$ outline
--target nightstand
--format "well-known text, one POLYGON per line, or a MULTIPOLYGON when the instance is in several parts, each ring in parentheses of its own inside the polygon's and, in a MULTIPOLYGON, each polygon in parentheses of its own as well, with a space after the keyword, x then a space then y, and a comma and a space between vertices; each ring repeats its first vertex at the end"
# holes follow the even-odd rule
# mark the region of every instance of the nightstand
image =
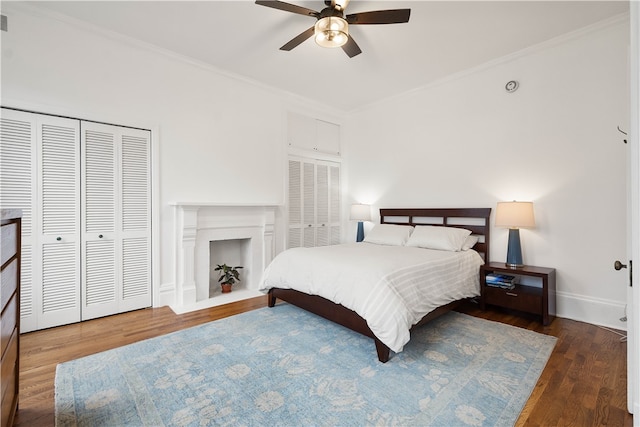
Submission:
POLYGON ((517 268, 510 268, 505 263, 491 262, 480 267, 481 309, 485 310, 487 304, 493 305, 539 315, 544 326, 549 325, 555 312, 556 278, 555 269, 527 265, 517 268), (495 273, 510 275, 518 277, 519 281, 515 288, 510 290, 486 285, 486 274, 495 273))

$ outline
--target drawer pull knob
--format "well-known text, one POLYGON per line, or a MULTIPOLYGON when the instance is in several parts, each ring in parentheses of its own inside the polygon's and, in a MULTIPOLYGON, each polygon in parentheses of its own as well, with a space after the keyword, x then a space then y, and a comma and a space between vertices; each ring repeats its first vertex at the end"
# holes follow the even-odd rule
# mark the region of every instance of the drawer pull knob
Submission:
POLYGON ((63 239, 61 237, 57 237, 56 239, 57 241, 61 241, 63 239))
POLYGON ((516 297, 518 296, 518 294, 509 292, 506 292, 506 295, 516 297))
POLYGON ((101 238, 105 237, 101 234, 97 237, 101 238))

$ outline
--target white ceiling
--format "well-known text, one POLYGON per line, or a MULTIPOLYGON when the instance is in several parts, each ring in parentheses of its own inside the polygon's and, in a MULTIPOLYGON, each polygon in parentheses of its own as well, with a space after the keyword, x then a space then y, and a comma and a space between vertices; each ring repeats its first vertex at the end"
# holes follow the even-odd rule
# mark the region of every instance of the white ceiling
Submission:
MULTIPOLYGON (((29 2, 35 5, 200 61, 231 73, 348 111, 402 92, 408 91, 575 30, 628 11, 628 1, 367 1, 352 0, 347 7, 347 14, 371 10, 411 8, 411 19, 407 24, 350 26, 350 32, 364 53, 350 59, 341 49, 323 49, 309 39, 290 52, 280 51, 279 47, 312 25, 316 19, 256 5, 253 1, 55 1, 29 2)), ((292 1, 288 2, 319 11, 325 6, 322 1, 292 1)))

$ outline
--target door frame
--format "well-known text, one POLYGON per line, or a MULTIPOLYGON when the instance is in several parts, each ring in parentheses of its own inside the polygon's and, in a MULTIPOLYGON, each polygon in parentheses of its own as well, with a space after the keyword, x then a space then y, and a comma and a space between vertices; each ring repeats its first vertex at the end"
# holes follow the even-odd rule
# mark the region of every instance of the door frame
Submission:
MULTIPOLYGON (((639 137, 640 133, 639 124, 640 114, 640 2, 630 1, 630 118, 629 141, 630 156, 629 211, 629 241, 630 269, 633 264, 640 268, 640 141, 639 137)), ((635 414, 633 422, 634 426, 640 426, 640 340, 637 335, 640 330, 640 274, 636 273, 632 275, 631 285, 627 292, 628 311, 627 334, 628 338, 627 349, 627 384, 628 391, 627 406, 630 413, 635 414)))

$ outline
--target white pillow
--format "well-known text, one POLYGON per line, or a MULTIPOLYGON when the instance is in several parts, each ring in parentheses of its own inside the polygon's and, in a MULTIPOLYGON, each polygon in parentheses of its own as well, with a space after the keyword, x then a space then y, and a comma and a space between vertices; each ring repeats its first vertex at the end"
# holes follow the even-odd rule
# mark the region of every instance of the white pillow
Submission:
POLYGON ((479 236, 469 235, 470 236, 466 237, 465 241, 462 246, 461 251, 466 251, 472 248, 479 240, 479 236))
POLYGON ((411 246, 432 249, 451 251, 460 251, 467 237, 471 234, 470 230, 460 228, 440 226, 416 226, 415 229, 406 245, 411 246))
POLYGON ((412 226, 397 225, 389 224, 378 224, 368 233, 363 242, 385 245, 390 245, 401 246, 405 245, 413 230, 412 226))

